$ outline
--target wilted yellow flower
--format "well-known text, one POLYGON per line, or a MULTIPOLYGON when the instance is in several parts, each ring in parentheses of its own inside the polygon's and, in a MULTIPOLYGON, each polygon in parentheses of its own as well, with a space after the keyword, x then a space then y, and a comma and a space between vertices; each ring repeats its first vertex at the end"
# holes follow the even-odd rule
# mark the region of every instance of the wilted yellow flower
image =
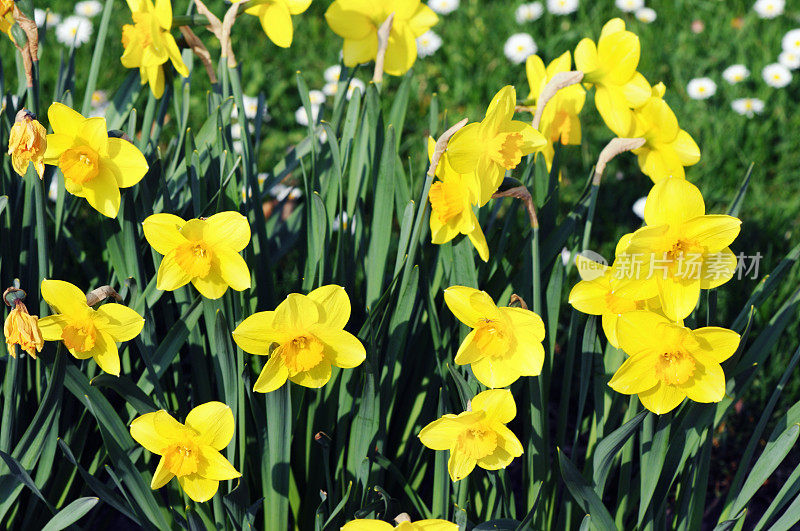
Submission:
POLYGON ((627 138, 645 138, 645 145, 632 151, 637 155, 640 169, 655 182, 671 177, 685 178, 684 167, 696 164, 700 159, 700 151, 696 143, 688 133, 680 128, 675 114, 663 99, 665 88, 662 82, 653 87, 651 95, 644 104, 633 111, 633 120, 629 130, 618 130, 612 129, 617 136, 627 138))
POLYGON ((7 34, 13 41, 10 32, 10 28, 14 25, 15 21, 13 17, 13 9, 15 4, 14 0, 0 0, 0 31, 7 34))
POLYGON ((669 412, 676 407, 687 397, 697 402, 719 402, 725 395, 725 377, 720 364, 734 354, 739 344, 740 335, 730 330, 717 327, 707 327, 691 330, 658 314, 646 310, 623 314, 619 320, 617 332, 621 348, 630 356, 609 381, 609 386, 622 394, 637 394, 645 408, 657 414, 669 412))
POLYGON ((657 296, 664 315, 675 321, 685 318, 693 311, 699 299, 701 289, 710 289, 723 284, 731 279, 736 269, 737 259, 728 247, 740 232, 741 219, 725 215, 705 215, 705 207, 702 195, 696 187, 684 179, 669 177, 654 185, 646 200, 644 218, 647 225, 632 234, 628 243, 618 256, 612 269, 612 284, 617 295, 626 299, 646 300, 657 296))
MULTIPOLYGON (((554 157, 554 144, 559 142, 565 145, 579 145, 581 141, 581 126, 579 115, 585 103, 586 93, 581 85, 575 84, 559 90, 549 101, 545 107, 542 116, 539 129, 548 143, 542 150, 549 170, 554 157)), ((526 102, 532 105, 536 105, 543 90, 556 73, 570 72, 572 63, 570 52, 568 51, 551 62, 546 68, 540 57, 536 55, 528 56, 526 63, 526 71, 530 92, 526 102)))
POLYGON ((78 359, 93 358, 104 372, 118 376, 120 372, 120 361, 116 343, 131 340, 141 332, 145 320, 135 311, 123 305, 115 303, 103 304, 96 310, 88 306, 85 294, 73 284, 58 280, 43 280, 41 286, 41 295, 56 313, 50 316, 41 318, 39 324, 42 336, 47 341, 62 341, 74 357, 78 359))
POLYGON ((364 347, 357 337, 343 330, 349 319, 351 307, 349 299, 344 289, 336 285, 327 285, 316 289, 307 295, 292 293, 273 311, 259 312, 245 319, 233 332, 234 342, 247 353, 270 356, 254 386, 254 391, 264 393, 273 391, 284 385, 287 379, 304 387, 320 388, 330 380, 333 365, 342 368, 352 368, 361 364, 366 356, 364 347))
POLYGON ((364 519, 357 519, 349 522, 341 527, 341 531, 388 531, 392 530, 399 531, 456 531, 459 529, 458 525, 441 519, 431 519, 419 520, 415 522, 407 521, 401 521, 395 526, 385 521, 364 519))
POLYGON ((108 137, 106 121, 104 117, 86 118, 62 103, 53 103, 48 110, 48 118, 55 133, 47 135, 47 148, 44 154, 44 162, 60 168, 65 180, 65 188, 69 193, 86 199, 91 206, 107 217, 116 217, 120 203, 120 189, 134 186, 143 178, 149 168, 144 156, 132 143, 120 138, 108 137))
POLYGON ((176 70, 182 77, 188 77, 189 71, 182 59, 180 51, 174 38, 170 33, 172 22, 172 9, 170 0, 156 0, 154 5, 152 0, 126 0, 132 13, 133 24, 124 24, 122 30, 122 42, 124 49, 121 61, 126 68, 139 68, 142 85, 149 83, 151 91, 156 98, 160 98, 163 94, 165 82, 163 64, 170 60, 176 70))
POLYGON ((37 121, 32 113, 24 109, 18 113, 10 133, 8 153, 12 159, 12 165, 17 174, 24 176, 30 163, 32 163, 41 180, 43 176, 44 166, 43 156, 47 145, 45 128, 37 121))
POLYGON ((467 411, 457 415, 447 414, 423 428, 418 436, 425 446, 434 450, 449 450, 448 470, 452 480, 457 481, 466 477, 476 465, 487 470, 495 470, 506 468, 514 458, 523 455, 523 448, 517 437, 505 425, 516 417, 516 406, 511 392, 503 388, 481 392, 473 398, 467 411))
POLYGON ((384 70, 387 74, 397 76, 402 75, 412 67, 417 57, 416 39, 438 23, 438 16, 426 5, 417 0, 335 0, 326 11, 325 17, 333 32, 344 38, 343 53, 344 65, 351 67, 376 59, 378 48, 377 30, 393 12, 394 16, 385 56, 384 70))
POLYGON ((157 289, 173 291, 191 282, 204 297, 214 300, 222 297, 229 287, 237 291, 247 290, 251 284, 250 272, 245 261, 239 253, 249 244, 251 233, 247 219, 236 211, 220 212, 208 218, 185 220, 175 215, 162 213, 149 216, 143 223, 145 238, 156 251, 164 256, 158 270, 157 289))
POLYGON ((595 104, 604 121, 612 131, 629 130, 633 121, 631 108, 641 106, 650 96, 650 86, 646 79, 637 71, 640 55, 640 42, 638 36, 625 29, 625 22, 616 17, 605 24, 597 45, 590 39, 586 38, 580 41, 575 51, 576 68, 584 73, 584 83, 595 85, 595 104))
POLYGON ((544 360, 544 350, 541 343, 545 336, 543 321, 536 313, 522 308, 512 307, 497 307, 491 297, 486 293, 473 288, 461 286, 453 286, 445 289, 444 296, 447 306, 460 321, 473 329, 466 337, 460 346, 454 361, 460 365, 470 364, 475 377, 485 386, 495 388, 506 387, 522 376, 535 376, 540 374, 544 360))
POLYGON ((6 319, 4 325, 4 331, 5 339, 9 353, 12 357, 16 357, 16 352, 15 345, 19 345, 21 349, 28 353, 32 358, 37 359, 37 352, 41 352, 44 342, 39 326, 37 316, 30 315, 25 305, 20 299, 16 299, 13 307, 6 319))
POLYGON ((230 407, 220 402, 213 401, 195 407, 187 415, 185 425, 177 421, 165 409, 145 414, 134 419, 130 426, 131 437, 149 451, 161 456, 151 482, 151 489, 157 489, 167 484, 173 477, 177 477, 179 484, 189 497, 196 502, 204 502, 212 498, 218 489, 220 481, 234 479, 242 476, 220 452, 227 447, 234 435, 234 418, 230 407))
POLYGON ((542 149, 548 144, 545 138, 529 124, 513 119, 516 106, 516 93, 514 87, 509 85, 500 90, 493 98, 482 122, 469 124, 458 131, 449 141, 447 151, 449 164, 458 173, 475 175, 482 181, 480 188, 479 206, 485 205, 502 182, 506 171, 515 168, 526 155, 542 149))
MULTIPOLYGON (((303 13, 309 6, 312 0, 258 0, 249 3, 250 7, 244 12, 258 17, 263 29, 267 36, 275 45, 285 48, 290 47, 293 39, 293 24, 291 16, 303 13)), ((245 2, 248 0, 232 0, 234 3, 245 2)))
MULTIPOLYGON (((441 158, 436 170, 436 176, 439 180, 431 185, 429 196, 431 206, 430 225, 433 244, 443 244, 453 239, 459 234, 465 234, 474 245, 483 261, 488 261, 489 251, 487 242, 473 209, 473 203, 477 203, 480 193, 478 179, 473 175, 462 175, 455 172, 447 162, 446 152, 441 158)), ((428 155, 430 160, 434 151, 435 143, 433 139, 429 137, 428 146, 428 155)))

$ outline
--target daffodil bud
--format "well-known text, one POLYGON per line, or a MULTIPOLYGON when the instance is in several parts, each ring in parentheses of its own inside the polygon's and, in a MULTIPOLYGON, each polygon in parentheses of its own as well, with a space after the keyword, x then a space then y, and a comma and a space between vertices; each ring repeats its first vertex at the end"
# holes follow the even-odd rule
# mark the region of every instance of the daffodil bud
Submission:
POLYGON ((4 328, 4 333, 9 353, 12 357, 16 357, 15 344, 36 360, 37 352, 41 352, 44 343, 38 324, 38 317, 30 315, 23 301, 26 292, 10 287, 3 295, 3 299, 12 309, 5 321, 4 328))
POLYGON ((29 163, 33 163, 40 180, 43 176, 44 166, 43 156, 46 149, 46 130, 36 119, 35 115, 26 109, 23 109, 17 113, 15 124, 11 128, 8 153, 12 158, 12 165, 15 171, 21 176, 25 175, 29 163))

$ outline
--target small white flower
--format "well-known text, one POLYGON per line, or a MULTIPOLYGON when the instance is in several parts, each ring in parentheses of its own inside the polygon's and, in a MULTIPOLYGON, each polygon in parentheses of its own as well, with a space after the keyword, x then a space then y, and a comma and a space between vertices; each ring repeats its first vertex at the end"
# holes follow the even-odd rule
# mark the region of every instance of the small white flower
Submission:
POLYGON ((514 63, 519 64, 525 62, 528 56, 536 54, 538 49, 537 45, 531 36, 525 33, 518 33, 509 37, 504 46, 504 53, 507 58, 514 63))
POLYGON ((654 9, 647 7, 643 7, 635 11, 634 15, 640 22, 647 23, 651 23, 655 21, 657 17, 657 13, 654 9))
POLYGON ((634 12, 644 7, 644 0, 616 0, 615 3, 617 8, 618 8, 625 12, 634 12))
POLYGON ((241 141, 239 140, 234 140, 232 143, 232 148, 235 153, 240 155, 243 154, 243 145, 241 141))
POLYGON ((571 253, 566 247, 563 247, 561 251, 561 257, 563 265, 566 266, 570 263, 571 253))
MULTIPOLYGON (((243 94, 242 98, 245 112, 245 117, 249 119, 255 119, 258 113, 259 98, 246 95, 243 94)), ((230 113, 232 118, 238 118, 238 108, 235 103, 230 113)), ((265 103, 262 112, 262 118, 266 119, 268 116, 266 104, 265 103)))
POLYGON ((545 10, 542 3, 537 1, 535 2, 523 4, 518 7, 515 12, 515 18, 518 24, 522 24, 534 21, 540 18, 545 10))
POLYGON ((578 10, 579 0, 547 0, 547 8, 550 13, 557 15, 563 15, 570 14, 578 10))
POLYGON ((762 71, 762 77, 769 86, 776 88, 782 88, 788 85, 792 79, 792 75, 789 69, 780 63, 773 63, 764 67, 762 71))
POLYGON ((340 78, 341 74, 341 65, 334 65, 325 69, 324 73, 324 77, 325 81, 329 83, 334 82, 338 82, 340 78))
POLYGON ((419 57, 425 57, 433 54, 441 47, 442 43, 441 37, 433 31, 429 30, 416 39, 419 57))
POLYGON ((744 64, 735 64, 726 68, 722 73, 723 79, 730 84, 735 84, 743 81, 750 76, 750 71, 744 64))
POLYGON ((366 87, 364 82, 358 79, 352 79, 348 88, 346 96, 349 101, 354 95, 356 89, 358 89, 363 96, 366 87))
POLYGON ((709 78, 705 77, 700 78, 691 79, 687 86, 687 94, 693 99, 707 99, 711 97, 716 93, 717 87, 715 82, 709 78))
MULTIPOLYGON (((242 193, 242 202, 246 202, 248 198, 252 195, 252 188, 248 186, 243 186, 241 191, 242 193)), ((269 174, 265 173, 260 173, 257 175, 257 179, 259 187, 260 188, 267 179, 269 174)))
POLYGON ((782 50, 787 51, 800 54, 800 27, 795 29, 791 30, 785 34, 782 40, 782 50))
POLYGON ((456 10, 459 6, 459 0, 429 0, 428 5, 434 12, 445 15, 451 13, 456 10))
POLYGON ((338 81, 332 81, 326 83, 323 87, 322 92, 327 96, 334 96, 338 91, 338 81))
MULTIPOLYGON (((237 140, 241 139, 241 125, 236 121, 231 124, 231 131, 230 129, 232 139, 237 140)), ((248 123, 248 131, 252 134, 255 130, 253 123, 248 123)))
POLYGON ((761 114, 764 109, 764 103, 762 100, 755 98, 741 98, 733 101, 731 105, 733 110, 737 113, 751 118, 756 114, 761 114))
MULTIPOLYGON (((309 114, 306 109, 306 108, 302 106, 296 110, 295 114, 295 118, 298 124, 302 126, 309 126, 309 114)), ((312 105, 311 110, 310 108, 311 114, 310 118, 312 122, 316 123, 319 116, 319 112, 320 108, 318 105, 312 105)))
POLYGON ((48 188, 48 199, 52 201, 52 202, 56 202, 58 197, 58 179, 54 176, 51 180, 50 184, 48 188))
POLYGON ((34 11, 35 24, 39 27, 43 27, 45 24, 49 27, 56 25, 61 21, 61 16, 55 13, 36 8, 34 11))
POLYGON ((791 70, 795 70, 800 68, 800 54, 795 52, 789 51, 784 50, 779 54, 778 61, 781 64, 791 70))
POLYGON ((345 231, 349 230, 350 234, 355 234, 356 226, 356 222, 354 218, 351 223, 346 212, 341 212, 334 220, 331 227, 332 232, 337 232, 342 229, 345 231))
POLYGON ((637 199, 632 206, 632 210, 636 216, 643 220, 644 220, 645 205, 646 203, 647 197, 642 197, 637 199))
MULTIPOLYGON (((356 88, 358 88, 363 96, 365 85, 360 79, 353 78, 348 88, 347 95, 348 100, 352 97, 356 88)), ((337 82, 328 82, 323 86, 322 91, 323 94, 329 97, 333 97, 338 93, 339 83, 337 82)))
POLYGON ((97 117, 105 117, 107 109, 109 108, 110 104, 106 102, 98 106, 93 106, 89 113, 88 112, 88 117, 92 118, 97 117))
POLYGON ((75 4, 75 13, 78 15, 89 18, 93 17, 97 15, 102 12, 103 7, 100 1, 94 0, 83 0, 85 1, 80 1, 75 4))
POLYGON ((90 40, 93 31, 93 27, 89 19, 81 16, 73 15, 68 17, 56 27, 56 37, 59 42, 68 46, 73 46, 78 47, 90 40))
POLYGON ((326 95, 322 91, 316 90, 310 90, 309 93, 309 99, 312 106, 318 106, 324 103, 326 99, 326 95))
POLYGON ((102 90, 96 90, 92 93, 91 100, 91 106, 97 108, 108 102, 107 93, 102 90))
POLYGON ((303 194, 301 189, 295 187, 291 187, 281 183, 278 183, 269 190, 269 194, 279 201, 282 201, 288 198, 294 200, 299 199, 303 194))
POLYGON ((753 6, 753 8, 760 18, 771 19, 783 14, 785 6, 785 0, 757 0, 753 6))

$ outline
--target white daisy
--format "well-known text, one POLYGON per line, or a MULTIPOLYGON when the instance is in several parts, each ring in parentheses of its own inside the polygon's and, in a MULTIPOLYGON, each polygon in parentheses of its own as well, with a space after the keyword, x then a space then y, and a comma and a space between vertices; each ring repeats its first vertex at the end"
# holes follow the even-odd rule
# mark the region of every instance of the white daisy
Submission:
POLYGON ((651 23, 655 21, 657 17, 657 13, 654 9, 647 7, 643 7, 635 11, 634 15, 640 22, 647 23, 651 23))
POLYGON ((561 257, 563 265, 566 266, 570 263, 571 254, 570 250, 565 247, 563 247, 561 251, 561 257))
POLYGON ((755 98, 741 98, 733 101, 731 105, 733 110, 737 113, 752 118, 754 115, 763 113, 764 107, 764 103, 762 100, 755 98))
POLYGON ((764 67, 762 71, 762 77, 769 86, 776 88, 782 88, 788 85, 792 79, 792 75, 789 69, 780 63, 773 63, 764 67))
POLYGON ((781 64, 791 70, 795 70, 800 68, 800 53, 784 50, 779 54, 778 61, 781 64))
POLYGON ((58 178, 54 176, 50 182, 48 189, 48 199, 52 201, 52 202, 56 202, 58 198, 58 178))
POLYGON ((338 82, 332 81, 333 82, 328 82, 324 85, 322 89, 323 93, 327 96, 334 96, 338 91, 338 82))
POLYGON ((547 8, 550 13, 557 15, 564 15, 573 13, 579 8, 579 0, 547 0, 547 8))
POLYGON ((634 12, 644 7, 644 0, 615 0, 616 7, 620 9, 625 12, 634 12))
POLYGON ((91 100, 91 106, 95 108, 99 107, 107 103, 108 100, 106 91, 100 90, 96 90, 92 93, 91 100))
POLYGON ((642 197, 637 199, 632 206, 632 210, 636 216, 643 220, 644 220, 645 205, 646 203, 647 197, 642 197))
POLYGON ((326 99, 326 95, 322 91, 318 90, 310 90, 309 93, 309 99, 313 107, 314 106, 318 106, 324 103, 326 99))
POLYGON ((416 39, 418 53, 420 57, 425 57, 433 54, 441 47, 442 43, 441 37, 433 31, 429 30, 416 39))
POLYGON ((341 212, 334 220, 331 227, 332 232, 337 232, 340 230, 344 229, 346 232, 349 228, 350 234, 355 234, 356 226, 356 222, 355 218, 351 223, 346 212, 341 212))
POLYGON ((348 88, 346 96, 349 101, 353 96, 357 88, 362 96, 365 91, 366 86, 364 82, 358 79, 352 79, 348 88))
POLYGON ((89 18, 93 17, 97 15, 102 12, 103 7, 100 1, 94 0, 86 0, 75 3, 75 13, 78 15, 89 18))
POLYGON ((783 14, 785 6, 785 0, 757 0, 753 6, 753 8, 760 18, 769 19, 774 18, 782 14, 783 14))
POLYGON ((300 198, 303 194, 299 188, 291 187, 281 183, 278 183, 269 189, 269 194, 279 201, 287 199, 295 200, 300 198))
MULTIPOLYGON (((255 119, 258 113, 259 98, 242 94, 245 116, 247 119, 255 119)), ((238 108, 234 103, 231 113, 231 118, 238 118, 238 108)), ((262 118, 266 119, 268 118, 267 107, 265 103, 262 112, 262 118)))
POLYGON ((90 40, 93 30, 92 23, 86 18, 81 16, 73 15, 63 19, 65 20, 56 27, 56 37, 59 42, 68 46, 73 46, 78 47, 90 40))
MULTIPOLYGON (((302 126, 309 126, 309 114, 304 106, 302 106, 296 110, 295 114, 295 118, 298 124, 302 126)), ((316 105, 312 105, 311 110, 311 119, 315 124, 319 116, 320 106, 316 105)))
MULTIPOLYGON (((242 202, 246 202, 250 195, 252 195, 252 188, 248 186, 243 186, 242 191, 241 189, 242 195, 242 202)), ((265 173, 260 173, 257 175, 257 179, 259 187, 260 188, 267 179, 269 174, 265 173)))
POLYGON ((750 71, 744 64, 734 64, 723 70, 722 75, 723 79, 730 84, 735 84, 743 81, 750 76, 750 71))
POLYGON ((537 45, 531 36, 525 33, 518 33, 509 37, 504 46, 504 53, 507 58, 514 63, 519 64, 525 62, 528 56, 536 54, 538 49, 537 45))
POLYGON ((43 27, 45 24, 49 27, 56 25, 61 21, 61 15, 48 11, 43 10, 38 8, 34 10, 34 16, 35 22, 38 27, 43 27))
POLYGON ((716 93, 717 87, 714 81, 707 77, 705 77, 692 79, 687 85, 687 94, 693 99, 707 99, 711 97, 716 93))
POLYGON ((540 18, 545 10, 542 3, 537 1, 535 2, 523 4, 518 7, 515 12, 515 18, 518 24, 522 24, 534 21, 540 18))
POLYGON ((428 5, 434 12, 445 15, 451 13, 456 10, 459 6, 459 0, 429 0, 428 5))
POLYGON ((341 65, 334 65, 325 69, 324 73, 324 77, 325 81, 329 83, 334 82, 338 82, 340 78, 341 74, 341 65))
POLYGON ((795 29, 791 30, 785 34, 782 40, 782 50, 796 53, 800 53, 800 27, 795 29))

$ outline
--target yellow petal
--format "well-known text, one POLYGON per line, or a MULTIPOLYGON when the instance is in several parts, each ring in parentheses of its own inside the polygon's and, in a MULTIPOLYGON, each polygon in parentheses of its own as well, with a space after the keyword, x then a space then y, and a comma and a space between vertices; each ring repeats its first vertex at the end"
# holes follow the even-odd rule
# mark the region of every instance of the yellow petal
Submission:
POLYGON ((119 209, 120 201, 120 191, 115 178, 112 173, 101 171, 92 179, 82 183, 82 196, 86 198, 90 205, 103 215, 112 218, 116 217, 119 209))
POLYGON ((80 125, 78 131, 78 135, 81 140, 95 151, 104 156, 108 139, 106 120, 102 117, 94 117, 84 120, 80 125))
POLYGON ((280 343, 289 339, 284 333, 273 326, 275 311, 265 311, 263 312, 258 312, 248 317, 238 325, 232 334, 234 340, 241 349, 251 354, 262 355, 268 355, 270 346, 276 342, 280 343))
POLYGON ((473 217, 474 229, 466 234, 467 236, 478 252, 479 256, 484 262, 488 262, 489 254, 488 244, 483 231, 480 226, 474 212, 470 211, 470 215, 473 217))
POLYGON ((165 465, 165 460, 162 456, 153 475, 151 483, 151 489, 155 490, 160 488, 167 484, 174 476, 174 474, 168 470, 168 469, 165 465))
POLYGON ((453 418, 443 417, 428 424, 421 430, 418 436, 423 445, 434 450, 448 450, 454 446, 459 436, 463 431, 465 427, 463 423, 453 418))
POLYGON ((205 478, 218 481, 234 479, 242 476, 225 457, 218 451, 208 446, 200 446, 200 458, 198 461, 198 469, 197 474, 205 478))
POLYGON ((470 456, 457 450, 452 450, 448 462, 448 471, 451 478, 454 482, 465 478, 474 468, 476 464, 476 460, 470 456))
POLYGON ((417 7, 408 21, 408 25, 414 36, 414 37, 418 37, 425 33, 432 27, 438 23, 439 19, 438 15, 429 7, 427 5, 417 2, 417 7))
POLYGON ((633 132, 633 115, 630 109, 626 98, 622 90, 618 88, 602 86, 597 86, 595 93, 595 105, 597 109, 607 126, 618 136, 624 137, 631 136, 633 132))
POLYGON ((642 106, 650 99, 652 92, 651 88, 645 77, 637 71, 632 78, 626 83, 622 87, 623 94, 629 105, 634 108, 642 106))
POLYGON ((75 140, 73 136, 65 134, 48 134, 46 137, 46 148, 42 158, 46 164, 57 165, 58 159, 63 152, 71 147, 75 144, 75 140))
POLYGON ((163 29, 168 30, 172 27, 172 8, 170 0, 155 0, 154 13, 159 24, 163 29))
POLYGON ((366 63, 376 58, 378 49, 378 39, 376 31, 375 33, 370 33, 362 39, 345 38, 343 45, 343 60, 346 67, 353 67, 359 64, 366 63))
POLYGON ((150 452, 160 455, 163 450, 174 441, 179 440, 185 435, 185 427, 177 421, 163 409, 155 412, 145 414, 138 417, 131 422, 130 429, 130 433, 134 440, 150 452))
POLYGON ((705 215, 691 219, 683 224, 681 231, 683 236, 688 239, 695 241, 706 248, 706 251, 711 253, 720 251, 728 247, 735 239, 740 232, 741 220, 732 216, 724 215, 705 215))
POLYGON ((657 350, 663 352, 664 346, 662 338, 666 333, 666 328, 673 326, 672 322, 662 315, 649 311, 642 310, 623 314, 619 317, 617 325, 617 336, 621 347, 630 357, 646 351, 657 350))
POLYGON ((249 244, 251 237, 251 230, 247 218, 238 212, 230 211, 216 213, 205 220, 205 225, 203 229, 203 238, 210 246, 224 245, 238 252, 244 249, 249 244))
POLYGON ((733 276, 737 269, 738 263, 738 259, 729 248, 717 252, 704 254, 701 273, 702 277, 701 282, 701 289, 711 289, 719 286, 730 280, 733 276))
POLYGON ((165 291, 173 291, 187 284, 192 280, 188 273, 181 267, 175 257, 176 253, 173 249, 164 257, 159 267, 157 275, 157 289, 165 291))
POLYGON ((254 385, 253 390, 256 392, 265 393, 273 391, 285 384, 289 374, 287 367, 284 365, 280 356, 272 356, 268 360, 254 385))
POLYGON ((323 360, 315 367, 307 371, 303 371, 288 377, 292 382, 296 384, 311 388, 319 388, 325 385, 330 379, 332 370, 331 369, 331 364, 325 360, 323 360))
POLYGON ((187 222, 180 217, 170 214, 162 213, 152 215, 145 219, 142 225, 145 237, 150 245, 160 254, 165 255, 188 240, 181 234, 180 230, 187 222))
POLYGON ((492 453, 482 458, 477 460, 477 465, 482 468, 488 470, 497 470, 502 469, 508 466, 514 458, 506 449, 499 445, 498 445, 492 453))
POLYGON ((125 188, 133 186, 139 182, 147 172, 149 167, 143 154, 132 144, 126 140, 119 138, 107 138, 108 159, 103 159, 103 163, 104 167, 108 167, 113 174, 119 188, 125 188))
POLYGON ((620 393, 627 394, 638 394, 646 392, 658 385, 659 381, 655 374, 655 368, 659 355, 652 353, 647 352, 630 356, 615 373, 608 384, 611 388, 620 393))
POLYGON ((645 408, 657 414, 664 414, 676 408, 683 401, 686 396, 685 391, 678 387, 669 385, 660 382, 657 386, 643 393, 637 395, 645 408))
POLYGON ((675 140, 680 129, 678 123, 677 118, 669 106, 663 99, 653 98, 649 98, 646 104, 641 107, 638 111, 639 117, 651 127, 651 141, 662 142, 671 142, 675 140))
POLYGON ((186 418, 186 426, 196 431, 202 444, 208 445, 217 450, 221 450, 227 447, 234 435, 234 419, 232 411, 226 404, 216 401, 212 401, 197 406, 189 412, 186 418))
POLYGON ((604 332, 609 343, 616 348, 620 348, 617 333, 619 315, 612 313, 603 313, 601 319, 601 324, 604 332))
POLYGON ((189 70, 182 58, 181 53, 173 36, 168 33, 163 33, 162 37, 166 46, 166 50, 170 60, 177 73, 183 77, 189 77, 189 70))
POLYGON ((526 75, 529 86, 530 92, 527 99, 529 103, 535 103, 545 84, 547 79, 546 69, 543 60, 537 55, 530 55, 526 60, 526 75))
POLYGON ((724 398, 726 386, 724 373, 719 363, 702 355, 693 356, 695 365, 692 377, 684 384, 680 386, 685 392, 688 398, 697 402, 708 403, 719 402, 724 398))
POLYGON ((80 113, 61 103, 55 102, 48 108, 48 117, 50 124, 53 129, 54 133, 61 134, 75 138, 80 126, 85 119, 80 113))
POLYGON ((734 354, 739 346, 741 336, 737 333, 728 329, 717 327, 703 327, 693 331, 694 337, 698 340, 699 344, 700 354, 704 357, 719 363, 724 361, 734 354))
POLYGON ((607 296, 610 290, 610 286, 606 277, 602 277, 589 281, 580 281, 573 287, 569 295, 568 302, 578 311, 591 315, 601 315, 609 311, 607 303, 607 296))
POLYGON ((481 392, 471 400, 472 411, 484 411, 487 419, 495 420, 504 424, 510 422, 516 415, 516 407, 513 396, 509 390, 505 389, 494 389, 481 392))
POLYGON ((467 325, 474 328, 480 319, 486 318, 491 319, 495 319, 499 317, 500 313, 491 297, 485 292, 472 288, 464 286, 452 286, 444 290, 444 295, 445 303, 458 320, 467 325))
POLYGON ((671 145, 676 152, 683 166, 688 166, 696 164, 700 160, 701 156, 700 150, 693 138, 685 130, 680 130, 676 138, 671 145))
POLYGON ((221 298, 225 293, 229 287, 227 283, 216 268, 212 267, 212 268, 208 275, 202 278, 198 277, 193 278, 191 281, 195 288, 205 297, 209 299, 214 300, 221 298))
POLYGON ((501 358, 485 357, 471 364, 471 368, 476 379, 485 386, 491 389, 498 389, 509 386, 522 376, 520 365, 516 359, 509 356, 506 358, 501 358))
POLYGON ((670 277, 664 278, 658 273, 656 279, 659 290, 659 299, 663 313, 669 318, 673 320, 681 320, 689 316, 695 308, 699 300, 700 292, 700 278, 674 278, 670 277))
POLYGON ((345 1, 337 0, 331 4, 325 13, 325 19, 333 32, 347 40, 363 40, 371 34, 378 30, 370 19, 370 15, 373 10, 373 6, 371 6, 371 0, 355 0, 345 1))
POLYGON ((343 329, 348 322, 351 312, 351 306, 349 298, 343 287, 336 285, 327 285, 316 289, 309 293, 308 297, 320 304, 325 313, 321 312, 319 318, 319 323, 327 326, 333 328, 343 329))
POLYGON ((526 309, 515 307, 501 307, 499 309, 502 315, 511 321, 514 331, 515 336, 526 336, 535 341, 541 342, 545 336, 545 329, 541 317, 534 312, 526 309))
POLYGON ((512 119, 516 105, 516 93, 514 87, 510 85, 506 85, 494 96, 489 105, 484 119, 480 124, 480 134, 485 137, 491 138, 500 130, 501 126, 512 119))
POLYGON ((94 347, 90 351, 95 361, 104 372, 117 376, 120 374, 120 360, 117 347, 113 337, 103 330, 97 330, 94 347))
POLYGON ((638 65, 640 53, 640 45, 639 38, 633 33, 626 31, 618 31, 601 37, 597 46, 599 60, 608 70, 605 77, 607 82, 618 85, 622 85, 629 81, 634 74, 638 65))
POLYGON ((225 246, 214 247, 214 256, 217 261, 221 278, 228 286, 237 291, 243 291, 251 288, 251 281, 250 272, 244 258, 236 252, 225 246))
POLYGON ((520 376, 538 376, 541 372, 544 361, 544 349, 540 340, 533 335, 526 333, 519 333, 515 330, 516 345, 513 350, 509 355, 511 363, 516 365, 519 372, 520 376))
POLYGON ((109 333, 117 343, 132 340, 142 331, 144 323, 144 318, 135 311, 121 304, 113 303, 101 305, 97 310, 95 316, 95 325, 99 328, 109 333))
POLYGON ((77 314, 82 314, 88 311, 85 294, 81 290, 71 283, 59 280, 43 280, 41 284, 41 294, 43 299, 58 313, 68 315, 77 314))
POLYGON ((275 311, 275 315, 273 319, 273 326, 279 329, 295 329, 304 331, 320 321, 320 306, 313 300, 303 295, 294 293, 288 295, 286 299, 278 305, 275 311))
POLYGON ((465 174, 474 172, 477 166, 479 157, 486 149, 480 138, 480 124, 476 123, 472 123, 467 125, 458 131, 451 139, 448 144, 447 152, 449 164, 455 172, 465 174))
POLYGON ((390 531, 396 528, 387 522, 376 520, 357 519, 349 522, 342 526, 340 531, 390 531))
POLYGON ((44 341, 61 341, 64 327, 67 326, 68 322, 62 315, 51 315, 38 320, 39 331, 44 341))
POLYGON ((311 4, 312 0, 284 0, 289 9, 290 13, 293 15, 297 15, 302 13, 306 11, 311 4))
POLYGON ((163 95, 165 84, 165 79, 162 66, 160 65, 155 65, 146 67, 145 70, 151 91, 155 98, 159 98, 163 95))
POLYGON ((387 74, 397 76, 405 74, 413 65, 417 57, 417 49, 415 35, 408 25, 403 23, 393 25, 388 42, 385 57, 384 69, 387 74))
POLYGON ((343 368, 353 368, 363 363, 366 357, 365 349, 362 343, 353 335, 343 330, 329 327, 314 327, 314 335, 326 345, 325 356, 333 365, 343 368))
POLYGON ((523 449, 522 445, 517 437, 510 429, 503 425, 495 425, 493 428, 498 437, 497 442, 498 446, 504 449, 507 453, 513 457, 520 457, 523 453, 523 449))
POLYGON ((705 215, 705 204, 701 193, 698 188, 684 179, 674 178, 668 178, 654 185, 647 197, 645 208, 645 221, 648 225, 653 226, 665 224, 677 226, 695 217, 705 215))
MULTIPOLYGON (((583 38, 578 44, 575 50, 574 58, 575 58, 576 69, 581 71, 585 74, 589 74, 595 71, 599 68, 599 60, 595 43, 590 38, 583 38)), ((590 82, 587 78, 587 82, 590 82)))
POLYGON ((620 18, 616 17, 612 19, 605 23, 601 31, 601 37, 614 33, 626 30, 626 26, 625 22, 620 18))
POLYGON ((473 329, 465 338, 460 345, 454 360, 455 364, 462 365, 471 364, 483 358, 486 355, 475 345, 474 338, 476 334, 473 329))
POLYGON ((186 476, 178 477, 178 481, 185 492, 193 501, 201 503, 210 500, 218 490, 219 481, 204 478, 198 474, 192 474, 186 476))

